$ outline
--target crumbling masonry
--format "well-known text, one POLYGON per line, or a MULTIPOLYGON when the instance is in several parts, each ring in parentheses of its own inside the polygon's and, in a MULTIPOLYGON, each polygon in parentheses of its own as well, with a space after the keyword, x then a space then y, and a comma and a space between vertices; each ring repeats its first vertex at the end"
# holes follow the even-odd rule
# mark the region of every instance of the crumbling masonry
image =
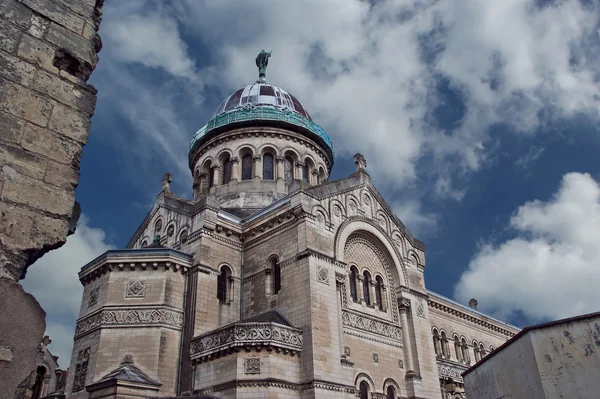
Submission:
POLYGON ((45 331, 45 313, 35 299, 24 292, 18 281, 25 277, 27 268, 45 253, 64 244, 68 234, 73 234, 79 214, 79 204, 75 203, 74 192, 79 180, 80 157, 88 135, 96 101, 96 90, 86 82, 97 64, 101 43, 98 33, 103 0, 0 0, 0 322, 0 398, 28 397, 38 347, 45 331))

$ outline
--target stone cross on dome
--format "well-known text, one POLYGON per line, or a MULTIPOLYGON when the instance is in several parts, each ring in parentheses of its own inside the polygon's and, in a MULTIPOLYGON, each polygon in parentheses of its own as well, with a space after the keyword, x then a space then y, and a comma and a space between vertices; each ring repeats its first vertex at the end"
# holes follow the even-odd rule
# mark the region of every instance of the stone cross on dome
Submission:
POLYGON ((266 70, 268 63, 268 59, 271 55, 271 51, 267 53, 263 48, 256 58, 256 66, 258 67, 259 71, 259 78, 264 78, 266 75, 266 70))

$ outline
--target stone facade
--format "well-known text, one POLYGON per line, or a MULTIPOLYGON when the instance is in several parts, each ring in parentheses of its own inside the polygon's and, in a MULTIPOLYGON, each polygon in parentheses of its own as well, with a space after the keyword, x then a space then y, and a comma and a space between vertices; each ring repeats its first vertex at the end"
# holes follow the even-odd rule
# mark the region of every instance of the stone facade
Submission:
POLYGON ((26 268, 45 253, 64 244, 68 234, 73 233, 79 214, 79 207, 74 198, 74 191, 79 179, 79 165, 83 146, 85 145, 96 100, 96 90, 86 83, 98 60, 101 42, 97 32, 101 17, 102 0, 0 0, 0 216, 0 301, 8 310, 9 296, 17 299, 11 313, 0 316, 0 347, 11 352, 10 360, 0 359, 0 384, 3 391, 13 393, 34 369, 37 345, 43 337, 45 326, 45 314, 33 297, 24 293, 17 282, 25 276, 26 268), (10 327, 19 325, 17 318, 27 318, 27 333, 10 327))
MULTIPOLYGON (((260 79, 257 83, 235 93, 220 107, 226 114, 218 114, 194 136, 189 161, 194 181, 194 199, 180 198, 170 191, 171 174, 165 174, 157 201, 124 250, 110 251, 82 268, 79 276, 85 288, 67 385, 67 396, 80 399, 97 396, 96 388, 126 354, 133 354, 140 372, 153 381, 158 396, 178 396, 186 392, 222 398, 399 398, 439 398, 447 394, 446 383, 458 375, 441 367, 437 353, 432 331, 455 331, 479 342, 495 345, 517 330, 425 290, 425 245, 413 237, 391 210, 371 182, 363 156, 356 154, 357 171, 343 180, 328 182, 333 160, 332 145, 323 130, 315 125, 298 102, 278 109, 279 99, 267 94, 281 92, 260 79), (260 118, 248 123, 249 114, 260 118)), ((105 397, 118 398, 116 391, 105 397)))
POLYGON ((600 386, 598 375, 600 368, 600 312, 524 328, 519 334, 499 348, 494 353, 466 371, 464 375, 465 383, 471 398, 522 398, 545 399, 572 398, 592 399, 598 397, 600 386))

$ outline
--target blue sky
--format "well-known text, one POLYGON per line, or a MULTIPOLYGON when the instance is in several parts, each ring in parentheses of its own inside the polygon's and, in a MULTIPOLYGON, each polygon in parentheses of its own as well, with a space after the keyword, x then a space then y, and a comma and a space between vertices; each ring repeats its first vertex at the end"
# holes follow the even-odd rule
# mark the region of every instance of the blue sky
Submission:
POLYGON ((426 243, 426 285, 430 289, 465 303, 471 297, 477 298, 481 309, 520 326, 597 310, 593 281, 600 279, 600 199, 598 151, 600 147, 600 5, 593 1, 473 0, 413 0, 368 2, 340 0, 290 2, 182 1, 175 2, 132 0, 125 2, 106 2, 100 32, 104 45, 97 68, 90 81, 99 91, 90 137, 82 158, 81 181, 76 193, 84 214, 76 233, 64 247, 47 255, 31 268, 23 286, 38 297, 48 313, 48 332, 55 341, 49 349, 61 357, 60 364, 66 368, 82 290, 75 274, 82 265, 109 248, 123 248, 150 209, 165 171, 173 172, 173 192, 191 198, 191 176, 186 164, 189 139, 209 118, 225 96, 256 79, 255 55, 262 49, 273 52, 267 72, 267 79, 294 94, 332 137, 337 155, 331 179, 343 178, 355 170, 351 155, 359 151, 366 157, 373 181, 411 232, 426 243))

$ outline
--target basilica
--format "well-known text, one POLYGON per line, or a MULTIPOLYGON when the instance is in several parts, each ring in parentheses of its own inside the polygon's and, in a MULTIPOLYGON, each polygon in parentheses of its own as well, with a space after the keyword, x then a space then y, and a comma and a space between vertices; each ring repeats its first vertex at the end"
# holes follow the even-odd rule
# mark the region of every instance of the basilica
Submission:
POLYGON ((84 289, 64 396, 75 399, 191 396, 205 398, 467 398, 461 374, 520 330, 478 311, 476 299, 464 305, 425 289, 425 244, 412 236, 371 182, 364 156, 355 154, 356 172, 341 180, 328 180, 334 161, 333 142, 296 97, 265 79, 270 54, 263 51, 257 56, 258 80, 226 97, 209 121, 193 135, 189 149, 189 165, 193 178, 193 198, 183 198, 170 191, 171 175, 166 173, 156 201, 124 250, 110 250, 82 267, 79 276, 84 289))

